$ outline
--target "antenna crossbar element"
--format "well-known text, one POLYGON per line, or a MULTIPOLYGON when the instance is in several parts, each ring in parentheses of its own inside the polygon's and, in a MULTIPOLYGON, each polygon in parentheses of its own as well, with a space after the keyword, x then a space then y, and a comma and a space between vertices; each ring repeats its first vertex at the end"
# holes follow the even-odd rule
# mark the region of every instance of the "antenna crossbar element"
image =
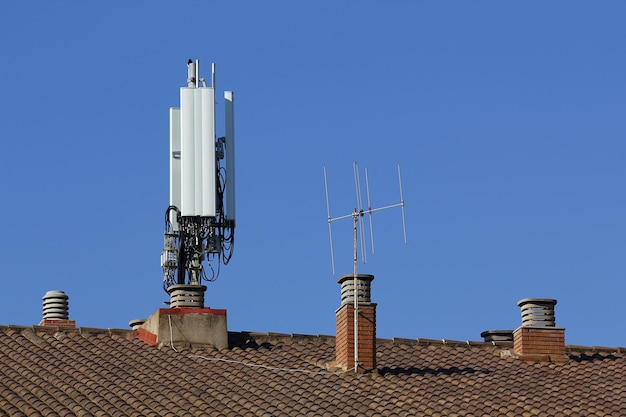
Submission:
POLYGON ((336 220, 338 219, 332 219, 330 213, 330 206, 328 194, 328 187, 326 167, 325 165, 323 168, 326 195, 327 217, 328 227, 330 240, 331 260, 333 271, 333 275, 335 275, 334 264, 334 253, 333 248, 332 229, 331 225, 332 221, 336 220))
POLYGON ((403 233, 405 246, 407 243, 407 236, 405 218, 405 205, 403 195, 403 191, 401 173, 400 164, 397 165, 399 182, 400 198, 401 202, 400 202, 402 210, 401 211, 402 215, 403 233))
POLYGON ((370 231, 370 235, 372 250, 372 254, 376 253, 375 252, 374 246, 373 225, 373 219, 372 212, 370 195, 369 186, 368 172, 367 168, 365 168, 365 172, 366 184, 367 195, 368 213, 370 214, 369 219, 370 231))
POLYGON ((405 205, 402 203, 398 203, 396 204, 390 205, 377 208, 373 209, 368 209, 367 212, 370 213, 371 213, 384 210, 387 209, 397 207, 402 207, 405 205))

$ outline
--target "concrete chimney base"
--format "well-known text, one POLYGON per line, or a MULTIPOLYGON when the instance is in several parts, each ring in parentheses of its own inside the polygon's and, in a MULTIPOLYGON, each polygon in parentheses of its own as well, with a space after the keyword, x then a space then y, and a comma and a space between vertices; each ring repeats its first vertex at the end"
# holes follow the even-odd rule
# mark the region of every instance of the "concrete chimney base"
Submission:
POLYGON ((165 345, 209 345, 221 349, 228 348, 228 337, 226 315, 226 310, 220 309, 198 308, 165 308, 158 310, 143 323, 137 330, 137 337, 150 345, 161 347, 165 345))

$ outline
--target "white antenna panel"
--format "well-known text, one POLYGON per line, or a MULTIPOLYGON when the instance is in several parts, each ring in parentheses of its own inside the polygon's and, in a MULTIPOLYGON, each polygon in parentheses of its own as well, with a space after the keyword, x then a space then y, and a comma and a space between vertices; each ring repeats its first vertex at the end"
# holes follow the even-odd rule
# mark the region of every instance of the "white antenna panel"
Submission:
MULTIPOLYGON (((180 123, 180 108, 170 108, 170 206, 181 207, 181 132, 180 123)), ((178 231, 178 225, 175 212, 170 212, 170 221, 174 231, 178 231)))
POLYGON ((226 197, 226 207, 225 216, 227 220, 234 221, 236 217, 235 202, 235 148, 234 125, 234 93, 231 91, 224 91, 225 107, 225 136, 226 158, 226 165, 228 169, 226 173, 226 183, 225 187, 226 197))
POLYGON ((201 109, 199 116, 202 122, 200 135, 201 141, 201 162, 200 166, 196 165, 197 174, 201 175, 202 209, 197 213, 203 216, 212 217, 216 216, 216 170, 215 147, 215 97, 213 88, 200 88, 196 90, 200 93, 201 99, 201 109))
POLYGON ((181 125, 181 178, 182 184, 180 209, 183 216, 196 215, 195 208, 195 144, 194 105, 194 89, 187 89, 181 88, 180 93, 180 102, 181 106, 180 111, 181 115, 180 119, 181 125))
POLYGON ((181 178, 182 184, 180 209, 183 216, 216 216, 215 188, 216 184, 215 171, 215 141, 214 118, 214 88, 181 88, 180 128, 181 132, 181 178))
POLYGON ((203 211, 203 194, 202 183, 203 179, 202 174, 202 151, 204 139, 203 135, 202 106, 202 97, 198 94, 198 90, 192 90, 194 103, 193 108, 193 127, 194 131, 193 136, 193 144, 194 150, 192 154, 194 159, 193 169, 195 196, 193 214, 198 215, 203 211))

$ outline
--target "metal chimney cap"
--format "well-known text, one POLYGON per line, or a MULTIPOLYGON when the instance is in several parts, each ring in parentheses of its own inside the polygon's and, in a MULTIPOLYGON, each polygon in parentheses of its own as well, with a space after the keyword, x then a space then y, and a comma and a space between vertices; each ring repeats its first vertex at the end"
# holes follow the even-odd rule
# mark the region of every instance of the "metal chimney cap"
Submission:
POLYGON ((134 330, 136 329, 145 323, 146 319, 142 318, 137 318, 139 319, 133 319, 129 321, 129 326, 134 330))
MULTIPOLYGON (((370 282, 374 280, 374 275, 368 274, 357 274, 356 276, 357 280, 365 281, 368 283, 372 283, 370 282)), ((341 284, 346 281, 354 279, 355 275, 353 274, 347 274, 340 277, 337 282, 341 284)))
POLYGON ((558 301, 554 299, 534 298, 526 298, 519 301, 518 305, 521 309, 522 323, 522 327, 555 327, 556 324, 554 307, 558 301))
POLYGON ((69 308, 68 301, 69 298, 64 291, 57 290, 47 291, 42 298, 43 302, 43 320, 68 320, 69 316, 68 312, 69 308))
POLYGON ((167 287, 167 291, 170 295, 170 307, 173 308, 181 307, 196 308, 204 308, 204 294, 207 288, 205 285, 178 284, 167 287))
POLYGON ((371 283, 375 276, 368 274, 357 274, 356 276, 352 274, 350 275, 345 275, 339 278, 337 282, 341 284, 341 305, 351 304, 355 304, 355 294, 357 298, 356 302, 360 304, 371 304, 371 283))
POLYGON ((522 307, 522 306, 530 303, 535 304, 555 305, 557 304, 557 300, 555 299, 539 298, 525 298, 523 299, 518 301, 517 305, 519 306, 517 307, 522 307))
POLYGON ((45 295, 41 298, 44 300, 50 298, 58 298, 67 299, 69 298, 65 292, 60 290, 50 290, 52 291, 47 291, 45 295))
POLYGON ((513 330, 489 330, 483 331, 480 335, 484 340, 485 342, 500 341, 513 341, 513 330))

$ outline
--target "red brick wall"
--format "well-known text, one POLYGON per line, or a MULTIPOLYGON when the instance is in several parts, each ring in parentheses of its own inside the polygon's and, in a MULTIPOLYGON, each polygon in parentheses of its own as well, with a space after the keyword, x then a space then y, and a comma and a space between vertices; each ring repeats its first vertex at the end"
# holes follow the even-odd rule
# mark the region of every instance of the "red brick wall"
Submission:
MULTIPOLYGON (((359 306, 358 327, 358 340, 359 344, 358 353, 359 368, 365 370, 370 370, 376 368, 376 304, 364 304, 359 306)), ((336 313, 336 361, 337 365, 350 369, 354 369, 354 306, 350 304, 345 304, 336 313)))
POLYGON ((43 319, 39 324, 39 326, 54 327, 73 328, 77 327, 74 320, 59 319, 43 319))
POLYGON ((565 353, 565 339, 564 337, 565 329, 561 328, 547 327, 532 327, 520 327, 514 331, 514 349, 519 358, 527 360, 544 361, 559 361, 567 360, 565 353))

